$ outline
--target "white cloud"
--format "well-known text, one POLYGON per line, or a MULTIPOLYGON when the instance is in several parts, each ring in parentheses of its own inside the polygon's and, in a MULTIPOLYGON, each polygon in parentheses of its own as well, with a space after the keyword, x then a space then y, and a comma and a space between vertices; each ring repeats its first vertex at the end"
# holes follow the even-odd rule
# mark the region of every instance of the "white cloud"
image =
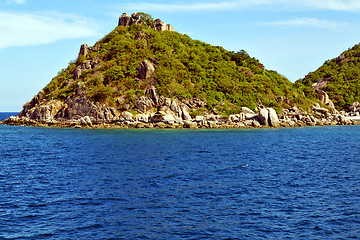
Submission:
POLYGON ((152 3, 138 2, 126 4, 125 7, 132 10, 143 9, 147 11, 167 11, 171 12, 178 11, 204 11, 208 10, 215 11, 234 10, 263 9, 270 7, 275 10, 323 10, 346 11, 360 11, 360 0, 250 0, 229 0, 231 1, 205 2, 207 1, 200 2, 196 1, 189 3, 179 2, 181 3, 170 3, 166 4, 152 3))
POLYGON ((266 23, 272 25, 286 26, 299 27, 304 26, 322 28, 337 28, 345 25, 346 24, 342 24, 332 21, 323 20, 312 18, 299 18, 290 20, 282 21, 278 21, 266 23))
POLYGON ((0 4, 2 5, 6 4, 5 5, 13 4, 17 4, 19 5, 24 4, 28 1, 26 0, 7 0, 3 1, 5 0, 0 0, 0 4))
POLYGON ((17 4, 22 4, 26 3, 27 0, 15 0, 11 1, 17 4))
POLYGON ((51 43, 63 39, 75 39, 85 37, 95 36, 97 34, 96 30, 96 26, 91 20, 70 15, 64 15, 56 13, 51 13, 38 15, 23 13, 9 13, 0 11, 0 30, 1 34, 0 43, 0 49, 17 46, 38 45, 51 43))

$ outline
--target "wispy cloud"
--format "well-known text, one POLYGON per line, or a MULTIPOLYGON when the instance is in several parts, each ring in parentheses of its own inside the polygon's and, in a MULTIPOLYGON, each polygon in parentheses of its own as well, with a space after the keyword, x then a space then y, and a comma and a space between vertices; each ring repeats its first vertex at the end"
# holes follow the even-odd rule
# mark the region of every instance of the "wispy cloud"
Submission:
POLYGON ((334 29, 346 25, 346 24, 333 21, 324 20, 312 18, 298 18, 294 19, 282 21, 279 21, 269 22, 266 24, 284 26, 299 27, 303 26, 308 27, 327 28, 331 28, 334 29))
POLYGON ((181 11, 217 11, 232 10, 265 9, 270 7, 274 10, 323 10, 346 11, 360 11, 360 0, 251 0, 253 1, 245 0, 228 0, 230 1, 207 2, 205 1, 201 2, 195 1, 188 3, 181 2, 162 4, 157 3, 135 2, 124 4, 127 9, 135 10, 140 8, 149 11, 166 11, 170 12, 181 11))
POLYGON ((27 0, 0 0, 0 5, 5 5, 14 4, 19 5, 27 3, 27 0))
POLYGON ((93 24, 91 20, 70 15, 64 15, 57 13, 50 13, 37 15, 24 13, 15 13, 1 12, 0 10, 0 30, 1 34, 0 43, 0 49, 17 46, 36 45, 46 44, 65 39, 74 39, 93 36, 97 35, 96 24, 93 24))

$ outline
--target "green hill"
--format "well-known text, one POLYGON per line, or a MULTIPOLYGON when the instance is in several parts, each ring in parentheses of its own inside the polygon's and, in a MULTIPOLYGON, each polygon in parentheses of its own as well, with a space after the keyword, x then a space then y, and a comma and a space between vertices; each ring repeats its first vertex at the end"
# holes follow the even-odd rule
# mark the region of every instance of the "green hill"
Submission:
POLYGON ((98 102, 121 109, 125 105, 129 105, 135 110, 134 101, 142 96, 150 86, 155 86, 159 95, 180 100, 199 99, 205 103, 203 107, 196 111, 210 111, 214 109, 225 115, 238 112, 244 105, 254 110, 260 101, 264 106, 278 109, 290 107, 295 104, 308 110, 311 103, 289 80, 274 71, 267 71, 257 59, 251 57, 244 51, 234 52, 228 51, 221 47, 213 46, 197 40, 192 40, 189 36, 172 31, 157 31, 149 27, 153 22, 149 15, 141 14, 149 23, 118 27, 94 45, 86 55, 81 55, 57 76, 43 89, 45 93, 39 99, 65 99, 75 94, 79 83, 83 84, 83 89, 90 100, 94 102, 98 102), (149 77, 139 76, 139 66, 145 60, 155 67, 155 72, 149 77), (82 70, 80 76, 75 76, 74 72, 79 66, 82 70))
MULTIPOLYGON (((26 103, 17 117, 9 118, 5 123, 19 125, 74 126, 149 127, 164 127, 163 123, 170 127, 261 127, 265 126, 280 127, 289 127, 309 125, 350 124, 348 120, 339 115, 323 91, 318 90, 318 97, 307 78, 294 84, 283 76, 272 70, 268 70, 255 58, 251 57, 243 50, 234 52, 193 39, 186 35, 175 32, 172 26, 143 13, 128 15, 124 13, 119 19, 119 26, 91 47, 85 44, 81 46, 79 56, 64 69, 30 101, 26 103), (317 99, 322 93, 322 103, 317 99)), ((346 56, 335 64, 341 66, 350 65, 353 58, 346 56)))
POLYGON ((330 99, 332 100, 338 110, 346 110, 355 102, 360 100, 360 44, 358 44, 344 52, 338 57, 327 61, 319 68, 315 71, 310 73, 303 79, 296 82, 295 85, 304 91, 307 96, 315 96, 315 91, 310 88, 316 85, 328 94, 330 99))

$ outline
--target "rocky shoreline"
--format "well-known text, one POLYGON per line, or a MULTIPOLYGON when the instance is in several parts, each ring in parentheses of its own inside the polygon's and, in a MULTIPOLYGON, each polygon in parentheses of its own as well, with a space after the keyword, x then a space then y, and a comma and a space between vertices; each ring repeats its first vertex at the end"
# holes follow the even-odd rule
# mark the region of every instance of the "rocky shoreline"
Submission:
POLYGON ((0 123, 6 125, 24 126, 45 127, 77 128, 86 129, 106 128, 115 129, 151 129, 155 128, 162 129, 184 129, 188 128, 195 129, 246 129, 269 128, 291 128, 311 126, 357 125, 360 125, 360 121, 353 120, 339 114, 322 114, 317 112, 317 117, 312 114, 301 113, 296 107, 291 109, 285 109, 279 117, 274 109, 270 108, 262 108, 257 114, 244 106, 242 113, 231 115, 227 118, 223 118, 217 115, 211 114, 207 114, 204 116, 197 116, 193 118, 185 112, 185 119, 176 116, 168 111, 158 111, 154 113, 133 115, 129 112, 123 112, 115 119, 108 121, 94 121, 94 119, 87 116, 76 119, 64 120, 56 120, 52 119, 44 120, 35 120, 28 117, 20 116, 12 116, 0 123))

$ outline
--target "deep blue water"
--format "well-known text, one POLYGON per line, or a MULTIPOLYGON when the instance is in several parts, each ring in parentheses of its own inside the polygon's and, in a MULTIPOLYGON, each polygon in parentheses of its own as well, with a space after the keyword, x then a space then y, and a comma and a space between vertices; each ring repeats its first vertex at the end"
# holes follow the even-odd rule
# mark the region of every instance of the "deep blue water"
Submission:
MULTIPOLYGON (((360 238, 360 126, 315 127, 292 129, 244 130, 90 130, 0 126, 0 239, 356 239, 360 238)), ((0 114, 2 119, 9 114, 0 114)))

